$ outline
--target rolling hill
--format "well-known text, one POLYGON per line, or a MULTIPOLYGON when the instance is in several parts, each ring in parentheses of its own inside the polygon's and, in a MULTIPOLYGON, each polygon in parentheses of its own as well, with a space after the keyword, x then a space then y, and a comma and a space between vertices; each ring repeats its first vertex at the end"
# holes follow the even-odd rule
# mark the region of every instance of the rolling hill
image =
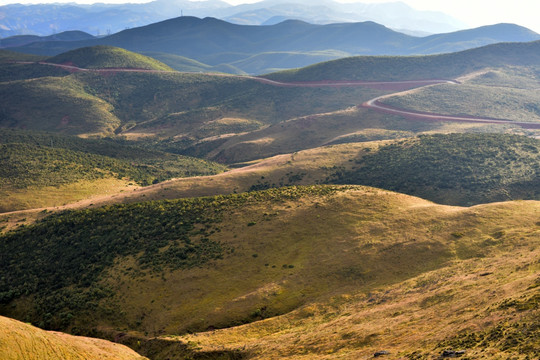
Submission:
POLYGON ((207 175, 223 171, 224 167, 208 161, 139 148, 113 140, 92 140, 51 134, 4 130, 0 137, 0 191, 3 201, 0 207, 0 212, 55 206, 113 192, 132 190, 141 185, 148 185, 176 177, 207 175))
POLYGON ((47 36, 27 35, 21 35, 0 39, 0 48, 8 48, 22 46, 36 42, 61 41, 78 41, 94 39, 95 37, 89 34, 82 31, 65 31, 60 33, 47 36))
POLYGON ((114 196, 95 200, 92 206, 100 206, 118 203, 135 203, 140 201, 222 195, 287 186, 321 184, 351 184, 366 185, 410 194, 443 204, 465 206, 508 200, 539 200, 538 164, 539 143, 537 139, 503 134, 445 134, 413 136, 413 132, 368 129, 357 133, 357 137, 364 136, 363 142, 352 142, 344 144, 332 145, 276 156, 246 164, 241 167, 212 176, 176 179, 140 189, 135 192, 118 193, 114 196), (398 140, 366 141, 378 137, 389 138, 393 136, 398 140))
MULTIPOLYGON (((225 60, 233 54, 238 62, 263 53, 295 53, 305 54, 300 64, 305 66, 321 59, 308 55, 319 52, 331 52, 349 55, 398 55, 429 54, 456 51, 504 41, 528 42, 540 39, 540 35, 522 27, 510 24, 499 24, 447 34, 440 34, 427 37, 415 37, 394 31, 374 22, 338 23, 323 25, 311 24, 296 20, 287 20, 274 25, 262 26, 237 25, 209 17, 203 19, 187 16, 183 16, 136 28, 124 30, 106 37, 89 40, 68 42, 58 41, 37 42, 23 46, 12 48, 17 51, 43 55, 54 55, 77 48, 99 45, 114 46, 137 52, 152 52, 167 53, 187 57, 212 66, 233 62, 225 60)), ((252 65, 249 70, 239 67, 242 71, 259 74, 270 67, 256 67, 252 65)))
POLYGON ((379 147, 376 151, 358 158, 353 169, 342 171, 338 170, 328 181, 344 184, 362 184, 410 194, 445 204, 469 206, 475 204, 514 199, 540 199, 540 147, 539 140, 516 136, 485 134, 453 134, 443 135, 422 136, 418 138, 400 141, 379 147))
POLYGON ((0 345, 0 353, 3 360, 15 360, 19 359, 34 360, 45 360, 56 358, 66 360, 143 360, 148 359, 141 356, 125 346, 99 339, 84 337, 78 337, 66 334, 55 332, 47 332, 30 325, 4 317, 0 316, 0 334, 2 338, 0 345))
POLYGON ((164 64, 152 58, 115 47, 107 46, 95 46, 93 47, 81 48, 70 51, 47 59, 47 62, 59 64, 69 63, 79 67, 92 69, 113 68, 144 69, 162 71, 172 71, 172 69, 164 64))
POLYGON ((425 112, 447 115, 470 115, 483 118, 504 119, 517 121, 540 122, 540 109, 537 105, 539 97, 538 86, 540 78, 538 68, 531 65, 531 67, 508 67, 483 71, 465 78, 459 86, 453 86, 449 84, 443 84, 427 87, 381 99, 382 103, 395 107, 425 112))
POLYGON ((60 32, 73 29, 80 29, 92 34, 103 35, 167 19, 174 15, 187 14, 200 17, 211 16, 246 25, 258 25, 271 23, 272 19, 299 19, 302 15, 308 22, 319 23, 354 22, 372 20, 389 26, 432 33, 447 32, 466 27, 462 23, 442 13, 418 11, 402 3, 374 4, 343 4, 327 0, 309 1, 296 0, 292 2, 282 1, 260 1, 256 3, 233 6, 221 1, 197 1, 160 0, 139 4, 93 4, 89 5, 65 4, 56 4, 12 5, 0 6, 0 11, 6 15, 0 22, 0 37, 25 34, 49 35, 53 31, 60 32), (414 18, 414 27, 410 24, 414 18))
MULTIPOLYGON (((540 207, 540 145, 537 132, 511 124, 463 124, 448 122, 422 122, 361 107, 362 102, 398 91, 404 107, 425 104, 421 111, 444 111, 441 101, 453 103, 454 111, 483 114, 492 99, 491 111, 514 116, 513 120, 534 116, 537 101, 539 42, 504 43, 452 54, 408 57, 353 57, 269 75, 265 78, 219 74, 181 73, 147 57, 109 46, 80 48, 37 63, 0 63, 0 183, 1 211, 28 209, 0 215, 0 314, 47 329, 114 340, 153 360, 213 359, 365 359, 382 356, 388 359, 436 359, 459 355, 469 359, 533 359, 540 350, 539 293, 540 207), (460 77, 451 84, 423 86, 430 82, 361 84, 349 80, 379 80, 436 79, 460 77), (189 154, 232 164, 230 171, 215 163, 178 154, 189 154), (72 64, 86 68, 63 70, 53 64, 72 64)), ((51 333, 0 316, 0 357, 42 354, 47 350, 91 359, 94 345, 106 352, 123 350, 118 346, 51 333)), ((230 36, 233 26, 216 20, 186 18, 195 39, 201 22, 211 23, 230 36)), ((243 62, 242 54, 230 52, 229 63, 268 66, 272 53, 243 62)), ((177 56, 160 55, 184 68, 211 70, 210 66, 177 56)), ((310 24, 288 21, 272 29, 311 28, 310 24)), ((164 22, 163 35, 174 30, 175 21, 164 22)), ((16 53, 0 52, 0 57, 18 61, 16 53)), ((145 28, 123 33, 144 35, 145 28)))
MULTIPOLYGON (((450 349, 467 351, 467 355, 532 356, 538 348, 538 280, 536 275, 538 244, 538 202, 511 202, 463 208, 438 205, 413 197, 365 187, 339 187, 320 186, 285 188, 226 196, 122 205, 58 213, 2 236, 1 312, 17 318, 29 319, 48 328, 67 329, 84 333, 96 329, 109 336, 133 331, 150 337, 138 336, 143 345, 154 335, 176 334, 181 336, 162 338, 205 351, 236 351, 249 358, 310 356, 327 358, 372 356, 375 351, 388 350, 392 359, 409 354, 428 356, 450 349)), ((153 359, 176 358, 170 353, 153 359)))
MULTIPOLYGON (((382 92, 358 88, 283 88, 261 83, 255 79, 245 77, 153 71, 129 72, 114 69, 105 73, 98 71, 84 71, 69 75, 63 70, 55 77, 41 77, 25 80, 27 75, 21 71, 22 80, 0 83, 0 95, 3 100, 1 126, 88 136, 121 134, 135 139, 146 136, 174 138, 186 147, 202 139, 228 134, 241 133, 254 130, 292 117, 308 115, 312 112, 334 111, 355 105, 359 99, 366 99, 382 92)), ((82 58, 85 65, 90 68, 102 66, 120 67, 127 66, 153 66, 152 62, 141 64, 135 54, 116 49, 99 47, 81 49, 50 59, 57 62, 77 64, 82 58), (102 51, 106 51, 113 60, 98 60, 102 51)), ((50 65, 6 64, 6 77, 11 76, 6 80, 17 80, 15 75, 9 71, 15 66, 26 66, 30 75, 34 70, 38 76, 43 68, 56 68, 50 65)), ((163 69, 159 66, 152 69, 163 69)))
MULTIPOLYGON (((123 136, 146 146, 155 146, 165 151, 207 158, 227 163, 243 162, 325 145, 337 141, 354 142, 355 134, 370 129, 415 133, 431 131, 443 132, 481 129, 498 132, 509 130, 515 133, 534 136, 534 132, 528 132, 510 124, 502 126, 480 124, 470 127, 448 123, 425 123, 407 120, 397 115, 378 114, 356 106, 370 99, 397 91, 391 86, 379 90, 361 86, 313 86, 302 81, 345 80, 387 81, 460 77, 460 85, 441 85, 423 88, 414 94, 425 94, 415 103, 410 95, 400 97, 405 108, 410 101, 412 110, 434 111, 444 103, 455 104, 441 112, 491 117, 495 115, 516 121, 534 121, 536 96, 535 74, 540 42, 525 43, 504 43, 451 54, 416 57, 355 57, 326 62, 301 69, 270 74, 266 78, 288 82, 301 82, 296 86, 277 86, 252 78, 213 74, 161 72, 164 66, 126 51, 108 47, 84 48, 58 56, 53 61, 75 64, 82 61, 85 66, 96 70, 70 74, 53 66, 37 64, 3 64, 0 68, 7 79, 0 84, 0 94, 3 100, 0 125, 4 127, 22 128, 87 136, 123 136), (102 66, 118 67, 133 66, 155 69, 159 72, 125 72, 120 69, 103 73, 98 70, 102 66), (478 104, 482 104, 489 112, 479 111, 478 104), (496 94, 501 100, 496 104, 491 104, 496 94), (99 60, 104 51, 108 60, 99 60)), ((356 140, 383 139, 359 136, 356 140)))
POLYGON ((267 75, 270 79, 282 81, 294 81, 337 80, 350 80, 357 79, 377 81, 405 80, 443 78, 451 79, 491 67, 502 67, 507 65, 526 66, 537 66, 540 60, 540 41, 524 43, 500 43, 454 53, 424 56, 393 57, 389 56, 365 56, 351 57, 320 63, 300 69, 289 70, 267 75))

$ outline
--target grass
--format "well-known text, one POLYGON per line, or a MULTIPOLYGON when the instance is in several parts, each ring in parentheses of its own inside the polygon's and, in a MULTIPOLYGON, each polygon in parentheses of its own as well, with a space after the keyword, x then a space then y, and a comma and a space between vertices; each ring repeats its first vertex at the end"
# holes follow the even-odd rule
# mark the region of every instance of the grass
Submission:
MULTIPOLYGON (((221 259, 211 260, 196 267, 173 269, 165 262, 158 267, 146 267, 142 259, 158 260, 171 249, 166 245, 148 257, 138 250, 131 236, 113 236, 107 246, 129 246, 130 253, 112 257, 95 283, 96 289, 101 289, 103 297, 84 303, 93 305, 91 322, 83 309, 68 308, 73 315, 71 331, 88 331, 93 325, 112 332, 138 331, 149 334, 177 334, 237 326, 229 329, 182 337, 184 343, 193 342, 204 351, 223 350, 247 352, 256 358, 308 356, 324 357, 365 355, 378 349, 388 349, 394 354, 420 350, 425 353, 438 351, 438 343, 452 338, 460 329, 479 324, 477 329, 490 330, 490 305, 521 294, 526 299, 537 290, 529 288, 535 281, 533 267, 538 251, 538 202, 514 202, 463 208, 443 206, 408 196, 364 187, 329 188, 325 187, 295 187, 223 197, 129 205, 56 215, 4 237, 3 243, 11 244, 14 237, 44 243, 41 233, 53 223, 60 222, 71 233, 70 221, 79 219, 78 225, 106 232, 107 224, 100 230, 92 218, 103 215, 116 225, 133 226, 117 217, 127 210, 133 220, 143 215, 142 208, 156 212, 151 218, 162 224, 162 229, 174 229, 171 223, 163 225, 163 220, 179 218, 184 225, 195 219, 193 231, 206 231, 208 240, 228 250, 221 259), (179 209, 191 203, 205 205, 186 218, 179 209), (487 290, 497 289, 494 297, 485 297, 487 290)), ((57 299, 56 292, 68 300, 71 287, 52 290, 45 287, 44 293, 36 292, 43 301, 35 302, 20 298, 1 309, 16 317, 26 316, 33 321, 42 321, 44 310, 33 313, 33 306, 46 304, 46 299, 57 299)), ((26 257, 42 267, 42 275, 49 266, 40 245, 26 246, 26 257)), ((66 256, 53 268, 61 270, 71 257, 66 256)), ((20 250, 2 251, 5 256, 21 256, 20 250)), ((48 309, 54 320, 65 310, 48 309)), ((62 248, 74 250, 76 236, 62 248)), ((144 234, 141 221, 132 221, 139 228, 134 234, 144 234)), ((90 235, 84 248, 94 254, 90 235)), ((2 261, 6 264, 25 264, 22 257, 16 262, 2 261)), ((523 315, 533 311, 524 306, 523 315)))
POLYGON ((2 110, 3 114, 0 124, 3 127, 13 127, 33 130, 57 132, 71 134, 80 134, 111 133, 122 123, 112 112, 112 106, 99 98, 84 91, 83 85, 71 76, 65 77, 48 77, 28 80, 0 83, 0 96, 3 106, 2 110))
POLYGON ((4 186, 0 189, 0 195, 3 199, 0 208, 0 212, 8 212, 27 209, 36 209, 48 207, 56 207, 74 203, 79 201, 102 197, 111 194, 120 193, 138 188, 134 183, 129 181, 115 178, 105 177, 107 178, 88 180, 80 180, 61 185, 49 186, 32 186, 21 189, 15 189, 10 187, 4 186))
POLYGON ((31 64, 13 64, 0 64, 0 82, 14 81, 19 80, 25 80, 44 77, 60 77, 68 75, 68 71, 55 67, 35 63, 31 64))
POLYGON ((454 134, 440 135, 426 135, 413 139, 396 142, 380 147, 376 152, 357 158, 355 167, 351 170, 338 170, 328 181, 333 183, 369 185, 422 197, 440 203, 455 205, 468 205, 513 199, 539 199, 538 189, 540 144, 538 140, 513 135, 477 134, 454 134))
POLYGON ((536 66, 538 62, 538 49, 540 42, 536 41, 528 43, 501 43, 464 51, 446 54, 423 56, 362 56, 350 57, 316 64, 299 69, 288 70, 267 75, 270 79, 285 81, 343 80, 364 80, 381 81, 455 78, 490 67, 498 67, 506 65, 529 66, 536 66))
POLYGON ((135 147, 122 141, 110 139, 85 139, 55 134, 13 130, 5 130, 0 136, 0 145, 1 153, 0 190, 5 200, 0 206, 0 211, 11 211, 38 207, 57 206, 94 196, 120 192, 144 185, 161 182, 170 178, 214 174, 224 170, 223 166, 203 160, 135 147))
POLYGON ((60 64, 68 63, 83 68, 129 68, 144 69, 164 71, 173 71, 172 68, 152 58, 120 48, 109 46, 94 46, 75 49, 47 59, 48 62, 60 64))
MULTIPOLYGON (((194 343, 205 351, 212 349, 242 349, 254 359, 276 357, 291 359, 314 357, 324 359, 373 357, 374 352, 384 350, 389 352, 389 358, 431 359, 441 354, 444 349, 465 350, 465 358, 484 359, 532 359, 538 351, 538 304, 534 301, 538 296, 536 269, 539 243, 537 226, 520 224, 520 213, 538 210, 538 203, 509 203, 474 207, 469 210, 456 210, 434 216, 430 225, 426 223, 429 234, 436 237, 439 232, 456 226, 469 229, 463 239, 454 243, 457 247, 467 245, 471 251, 476 248, 476 256, 468 252, 465 257, 454 254, 441 267, 393 284, 382 284, 368 291, 352 288, 342 293, 335 293, 321 301, 305 305, 286 315, 235 328, 177 337, 178 341, 194 343), (504 237, 488 245, 485 239, 491 237, 497 228, 494 223, 502 220, 499 226, 508 230, 504 237)), ((422 210, 416 207, 414 211, 435 211, 434 206, 422 210)), ((394 245, 395 251, 403 251, 406 241, 402 246, 394 245)), ((403 239, 413 234, 403 231, 403 239)), ((410 261, 418 260, 417 254, 410 261)))
MULTIPOLYGON (((113 203, 182 198, 188 197, 221 195, 293 185, 309 185, 325 183, 333 183, 373 185, 383 188, 420 195, 431 200, 452 204, 470 205, 477 203, 515 199, 538 199, 535 177, 538 140, 509 135, 482 134, 452 134, 444 135, 425 135, 415 138, 332 145, 272 157, 252 162, 238 164, 238 168, 213 176, 178 179, 132 191, 128 191, 93 201, 94 206, 113 203)), ((380 129, 367 129, 353 136, 380 136, 380 129)), ((464 130, 459 128, 448 128, 447 131, 464 130)), ((468 131, 479 131, 469 127, 468 131)))
POLYGON ((0 345, 0 353, 3 360, 16 360, 20 359, 35 360, 59 358, 66 360, 77 360, 81 359, 96 360, 142 360, 146 359, 127 347, 104 340, 84 337, 77 337, 66 334, 54 332, 47 332, 33 326, 14 320, 4 317, 0 317, 0 334, 2 338, 0 345))
POLYGON ((537 105, 538 90, 524 89, 478 84, 442 84, 411 91, 401 95, 385 98, 382 102, 395 107, 447 115, 470 115, 480 117, 528 122, 540 122, 540 109, 537 105))
POLYGON ((38 61, 46 59, 48 57, 35 55, 30 54, 26 54, 12 51, 3 49, 1 49, 0 52, 0 62, 23 61, 38 61))

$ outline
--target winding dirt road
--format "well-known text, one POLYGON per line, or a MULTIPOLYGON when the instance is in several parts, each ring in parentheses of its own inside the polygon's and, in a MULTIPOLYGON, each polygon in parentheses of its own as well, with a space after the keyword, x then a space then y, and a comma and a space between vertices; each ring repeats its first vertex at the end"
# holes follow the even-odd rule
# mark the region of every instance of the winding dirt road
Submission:
MULTIPOLYGON (((403 91, 426 86, 445 83, 456 84, 461 84, 458 81, 445 79, 412 80, 402 81, 365 81, 355 80, 349 81, 345 80, 337 81, 326 80, 322 81, 290 82, 282 82, 260 77, 229 74, 207 73, 196 73, 198 74, 212 76, 233 77, 254 80, 264 84, 282 87, 350 87, 361 86, 379 90, 392 91, 396 91, 393 93, 377 97, 358 106, 387 114, 399 115, 411 120, 415 120, 437 122, 463 122, 474 123, 507 124, 517 125, 523 128, 530 129, 540 129, 540 123, 530 122, 520 122, 504 119, 489 118, 465 115, 447 115, 416 111, 393 107, 382 102, 383 99, 394 96, 403 91)), ((95 69, 81 68, 71 64, 58 64, 40 61, 38 64, 58 67, 71 72, 94 72, 102 74, 111 74, 121 72, 158 73, 179 73, 176 71, 155 70, 135 68, 109 68, 95 69)), ((23 64, 31 64, 34 62, 16 62, 23 64)))
POLYGON ((540 129, 540 123, 528 122, 521 122, 502 119, 488 118, 469 116, 461 116, 447 115, 432 113, 415 111, 398 108, 382 103, 381 100, 396 95, 396 93, 382 96, 370 100, 362 104, 361 107, 367 108, 384 113, 403 116, 410 119, 417 120, 431 121, 438 122, 442 121, 455 122, 480 123, 501 124, 510 124, 517 125, 523 128, 530 129, 540 129))

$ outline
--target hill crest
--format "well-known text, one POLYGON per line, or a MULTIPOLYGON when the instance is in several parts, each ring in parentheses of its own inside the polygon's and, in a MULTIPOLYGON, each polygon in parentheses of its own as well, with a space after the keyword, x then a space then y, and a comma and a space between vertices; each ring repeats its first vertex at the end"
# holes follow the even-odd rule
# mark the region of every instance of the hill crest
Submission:
POLYGON ((90 69, 94 68, 98 69, 105 68, 128 68, 152 70, 163 71, 174 71, 170 67, 152 58, 113 46, 98 45, 96 46, 80 48, 63 53, 48 59, 48 62, 59 64, 68 64, 90 69))

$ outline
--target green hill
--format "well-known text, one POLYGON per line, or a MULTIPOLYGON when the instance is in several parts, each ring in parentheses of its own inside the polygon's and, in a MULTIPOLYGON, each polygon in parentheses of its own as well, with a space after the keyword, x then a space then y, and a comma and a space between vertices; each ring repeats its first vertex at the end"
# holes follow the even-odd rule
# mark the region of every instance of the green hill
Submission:
POLYGON ((51 66, 36 63, 28 64, 23 64, 9 63, 9 64, 0 64, 0 82, 4 82, 20 80, 25 80, 46 77, 62 77, 70 74, 67 70, 51 66))
POLYGON ((72 64, 79 67, 84 68, 98 69, 103 68, 128 68, 143 69, 165 71, 174 71, 170 67, 152 58, 116 47, 108 46, 94 46, 75 49, 47 59, 48 62, 60 64, 72 64))
POLYGON ((20 359, 31 360, 48 360, 52 359, 75 360, 144 360, 146 359, 127 347, 107 341, 93 338, 74 336, 56 332, 48 332, 24 323, 4 317, 0 316, 0 335, 2 339, 0 343, 0 354, 3 360, 16 360, 20 359))
MULTIPOLYGON (((457 350, 464 346, 469 356, 485 351, 493 355, 532 356, 538 348, 537 285, 535 250, 538 246, 538 202, 514 202, 463 208, 437 205, 417 198, 365 187, 294 187, 225 196, 121 205, 53 214, 33 225, 25 226, 0 237, 0 303, 2 313, 47 327, 84 333, 97 329, 109 336, 132 332, 138 333, 143 344, 156 334, 184 336, 163 338, 169 343, 176 341, 202 351, 238 351, 249 358, 340 357, 360 358, 388 348, 394 358, 415 353, 428 357, 449 347, 457 350), (504 337, 494 338, 496 331, 503 331, 504 337), (511 342, 519 334, 519 342, 511 342), (208 330, 200 334, 185 334, 208 330)), ((180 358, 169 352, 153 359, 180 358)))
POLYGON ((43 60, 47 58, 46 56, 41 56, 23 53, 8 50, 4 49, 0 49, 0 62, 24 61, 38 61, 43 60))
MULTIPOLYGON (((357 133, 356 136, 365 138, 383 136, 387 138, 397 135, 408 139, 375 141, 327 146, 271 157, 219 175, 202 179, 182 179, 168 183, 165 187, 151 187, 139 192, 124 194, 112 202, 138 202, 147 199, 178 198, 214 195, 295 185, 306 185, 322 183, 330 183, 367 185, 414 195, 443 204, 468 206, 481 203, 522 199, 539 200, 538 165, 540 149, 539 139, 501 134, 469 134, 423 135, 414 138, 411 133, 401 132, 397 134, 382 132, 373 129, 357 133)), ((100 204, 112 203, 107 201, 100 204)))
POLYGON ((20 64, 15 62, 34 62, 46 60, 48 57, 25 54, 2 49, 0 49, 0 82, 28 79, 49 76, 64 76, 70 73, 65 70, 49 66, 37 64, 38 63, 26 64, 20 64))
POLYGON ((211 66, 183 56, 166 53, 154 52, 148 52, 143 54, 148 56, 160 61, 174 69, 178 71, 185 72, 208 72, 213 67, 211 66))
POLYGON ((467 205, 514 199, 540 199, 540 140, 531 138, 507 135, 483 134, 450 134, 422 136, 381 146, 377 150, 358 158, 353 169, 337 172, 328 181, 335 183, 368 185, 421 197, 440 203, 455 205, 467 205))
POLYGON ((0 136, 0 192, 4 200, 0 207, 3 212, 30 208, 60 205, 82 199, 94 195, 125 190, 138 184, 147 185, 176 177, 181 177, 214 174, 223 170, 222 166, 198 159, 138 148, 118 141, 85 139, 49 134, 6 130, 0 136))
POLYGON ((231 74, 246 74, 245 72, 230 64, 220 64, 213 66, 202 63, 201 62, 178 55, 166 53, 152 52, 144 53, 144 54, 160 61, 174 69, 181 72, 221 72, 231 74))
POLYGON ((112 112, 113 108, 110 104, 96 96, 86 92, 84 84, 72 76, 48 77, 26 80, 0 83, 0 97, 2 101, 2 116, 0 120, 0 127, 13 127, 33 130, 59 132, 70 134, 90 134, 111 133, 122 123, 112 112))
MULTIPOLYGON (((210 135, 206 129, 222 119, 238 119, 251 124, 247 129, 254 130, 253 124, 260 124, 256 129, 270 123, 275 123, 294 117, 337 110, 355 105, 360 99, 367 99, 375 92, 359 88, 283 88, 260 83, 252 79, 240 77, 199 74, 118 72, 114 74, 78 73, 62 77, 49 77, 0 83, 0 97, 3 101, 0 126, 83 135, 124 135, 136 139, 148 135, 178 140, 177 152, 210 135)), ((223 132, 209 136, 229 134, 239 131, 236 125, 231 130, 222 125, 223 132)))
POLYGON ((429 112, 448 115, 471 115, 479 117, 511 120, 527 122, 540 122, 540 108, 538 104, 538 81, 540 80, 538 67, 516 67, 495 68, 468 79, 463 84, 442 84, 423 88, 383 99, 382 102, 391 106, 424 112, 429 112))
POLYGON ((406 80, 431 79, 451 79, 489 67, 497 67, 507 65, 536 66, 540 60, 540 41, 525 43, 500 43, 454 53, 436 55, 396 57, 388 56, 362 56, 345 58, 313 65, 300 69, 289 70, 268 75, 266 77, 276 80, 285 81, 342 80, 354 80, 352 79, 379 81, 406 80))

